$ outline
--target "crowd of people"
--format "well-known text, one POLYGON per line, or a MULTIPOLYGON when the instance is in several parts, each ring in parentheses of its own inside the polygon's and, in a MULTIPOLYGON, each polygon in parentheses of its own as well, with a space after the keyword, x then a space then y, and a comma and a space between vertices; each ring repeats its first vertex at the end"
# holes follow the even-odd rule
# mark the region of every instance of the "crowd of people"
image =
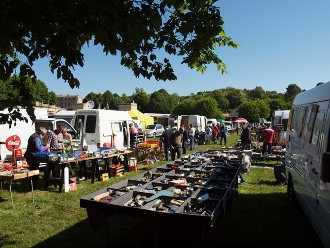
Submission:
POLYGON ((182 154, 186 154, 187 149, 192 150, 200 144, 210 144, 211 142, 215 144, 226 145, 228 132, 227 127, 222 123, 214 123, 207 126, 204 132, 200 131, 190 123, 188 127, 181 126, 178 130, 176 127, 170 128, 171 127, 166 127, 164 132, 160 137, 161 142, 163 143, 165 158, 168 162, 170 153, 171 159, 173 162, 176 158, 180 158, 182 154))

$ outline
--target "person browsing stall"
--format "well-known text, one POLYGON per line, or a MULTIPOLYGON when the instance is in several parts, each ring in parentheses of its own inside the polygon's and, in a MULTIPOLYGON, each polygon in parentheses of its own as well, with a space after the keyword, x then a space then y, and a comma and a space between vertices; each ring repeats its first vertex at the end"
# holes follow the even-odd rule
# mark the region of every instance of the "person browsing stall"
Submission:
POLYGON ((130 138, 130 146, 132 147, 136 147, 137 143, 136 145, 136 140, 138 135, 138 131, 136 127, 135 127, 133 123, 131 123, 129 124, 130 138))
MULTIPOLYGON (((31 170, 35 170, 39 169, 39 165, 40 163, 38 158, 35 153, 38 152, 47 152, 48 150, 48 146, 43 144, 42 139, 45 135, 46 136, 47 132, 46 128, 42 127, 41 127, 36 131, 38 132, 34 133, 29 137, 26 151, 24 155, 24 157, 26 160, 31 170)), ((37 175, 32 177, 32 179, 33 187, 36 188, 39 175, 37 175)))
POLYGON ((275 137, 275 133, 273 129, 272 129, 270 124, 268 123, 266 124, 266 128, 262 133, 261 138, 263 142, 262 150, 262 154, 266 154, 265 153, 267 149, 268 154, 271 154, 272 149, 272 145, 274 137, 275 137))
POLYGON ((58 128, 53 131, 48 131, 47 136, 48 134, 47 140, 46 142, 50 150, 58 150, 62 149, 63 135, 64 126, 61 124, 56 127, 58 128))
POLYGON ((245 125, 243 128, 242 132, 241 133, 241 138, 242 150, 247 150, 251 149, 251 134, 250 127, 249 125, 245 125))
POLYGON ((169 159, 169 153, 171 144, 171 140, 172 132, 169 128, 170 127, 166 127, 164 131, 160 137, 160 139, 163 143, 165 156, 165 160, 168 161, 169 159))
POLYGON ((72 136, 69 132, 68 134, 67 128, 64 127, 62 131, 63 137, 64 140, 68 140, 72 141, 72 136))
POLYGON ((176 155, 178 159, 181 158, 182 151, 183 133, 183 127, 179 127, 181 128, 178 130, 174 129, 171 138, 171 158, 174 162, 176 155))
POLYGON ((192 124, 189 124, 188 135, 189 133, 190 145, 190 150, 193 150, 194 148, 194 143, 195 135, 196 131, 192 124))

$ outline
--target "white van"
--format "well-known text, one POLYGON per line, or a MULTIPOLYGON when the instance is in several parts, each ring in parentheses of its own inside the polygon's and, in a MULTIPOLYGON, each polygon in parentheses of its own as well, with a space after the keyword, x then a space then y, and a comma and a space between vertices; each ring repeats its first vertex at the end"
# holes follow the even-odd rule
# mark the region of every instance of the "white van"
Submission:
POLYGON ((284 128, 284 132, 285 131, 287 130, 287 126, 289 117, 290 110, 277 110, 273 112, 272 118, 271 122, 273 127, 275 128, 278 124, 283 124, 284 128))
POLYGON ((108 143, 112 146, 118 149, 122 149, 130 144, 129 137, 129 132, 128 135, 127 140, 124 140, 125 134, 129 129, 129 123, 133 123, 133 120, 127 111, 108 110, 98 109, 81 109, 77 110, 73 118, 74 128, 77 130, 79 138, 82 142, 83 145, 93 145, 102 146, 106 143, 108 143))
POLYGON ((63 119, 67 121, 68 123, 72 124, 72 120, 74 115, 76 111, 77 110, 61 110, 57 112, 51 117, 54 117, 56 119, 63 119))
POLYGON ((299 203, 319 236, 325 247, 330 247, 330 81, 328 83, 318 86, 310 90, 298 94, 295 99, 290 114, 288 124, 286 140, 286 146, 285 165, 288 184, 287 190, 290 201, 293 206, 299 203))
MULTIPOLYGON (((24 154, 24 151, 27 147, 28 139, 31 135, 37 131, 39 127, 44 127, 48 130, 55 130, 58 125, 62 124, 75 139, 76 135, 76 131, 66 120, 60 119, 48 118, 48 114, 46 109, 35 109, 34 111, 36 118, 34 124, 27 113, 26 109, 20 109, 20 113, 27 118, 28 122, 17 120, 16 125, 12 124, 10 128, 8 124, 0 124, 0 159, 3 161, 10 161, 12 158, 12 152, 7 149, 6 145, 6 141, 9 137, 14 135, 19 137, 20 142, 20 150, 21 148, 24 154)), ((0 112, 1 113, 8 114, 8 109, 0 112)))
POLYGON ((180 119, 178 115, 178 125, 181 126, 189 127, 190 124, 192 124, 198 131, 205 132, 205 131, 207 124, 207 119, 205 116, 195 115, 182 115, 181 114, 180 119))

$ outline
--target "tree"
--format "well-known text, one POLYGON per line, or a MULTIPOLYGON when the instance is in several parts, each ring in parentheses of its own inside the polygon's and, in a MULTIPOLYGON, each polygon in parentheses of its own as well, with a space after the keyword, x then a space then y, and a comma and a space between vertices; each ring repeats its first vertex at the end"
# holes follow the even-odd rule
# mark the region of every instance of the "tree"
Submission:
POLYGON ((217 101, 212 97, 207 97, 197 101, 195 105, 195 109, 194 113, 200 115, 205 116, 211 118, 209 117, 217 118, 221 118, 222 116, 222 114, 219 109, 217 105, 217 101))
POLYGON ((191 97, 189 97, 184 99, 174 108, 173 112, 172 110, 172 115, 176 116, 181 115, 186 115, 195 114, 194 112, 196 108, 195 109, 196 101, 196 100, 191 97))
MULTIPOLYGON (((37 80, 33 83, 29 78, 25 83, 25 84, 18 87, 21 83, 21 78, 15 75, 11 77, 6 81, 0 81, 0 102, 1 110, 8 108, 12 108, 12 101, 20 102, 24 101, 26 96, 24 93, 25 90, 29 90, 33 99, 34 105, 37 101, 42 103, 53 104, 53 105, 57 103, 57 98, 54 92, 49 92, 47 86, 41 80, 37 80)), ((25 118, 21 118, 20 114, 15 116, 13 119, 13 123, 17 120, 22 120, 25 118)), ((3 122, 6 122, 6 118, 2 115, 5 118, 2 118, 3 122)), ((29 109, 33 114, 33 109, 29 109)))
POLYGON ((222 110, 222 111, 226 111, 226 113, 229 109, 229 102, 227 98, 225 96, 223 92, 224 91, 217 89, 219 90, 216 90, 212 91, 212 95, 216 100, 218 104, 218 108, 222 110))
POLYGON ((124 92, 121 97, 121 98, 124 104, 125 103, 130 103, 134 100, 132 100, 132 96, 127 96, 124 92))
POLYGON ((272 99, 268 100, 268 104, 270 108, 270 112, 272 113, 276 110, 282 110, 291 109, 291 106, 288 106, 288 104, 284 99, 280 98, 274 98, 276 99, 272 99))
POLYGON ((241 104, 247 100, 247 97, 246 92, 242 91, 244 90, 237 89, 230 87, 226 87, 228 88, 224 89, 225 95, 229 102, 229 109, 235 109, 241 104))
POLYGON ((257 103, 259 108, 259 116, 260 118, 264 118, 268 119, 270 117, 271 113, 270 107, 269 106, 266 100, 260 100, 258 101, 257 99, 257 103))
POLYGON ((241 104, 238 108, 238 112, 240 117, 242 117, 246 118, 249 122, 254 122, 257 118, 261 117, 259 115, 260 112, 259 111, 258 102, 256 101, 245 101, 245 102, 241 104))
POLYGON ((288 101, 292 102, 297 94, 301 93, 302 91, 300 87, 295 84, 291 84, 286 88, 285 99, 288 101))
MULTIPOLYGON (((32 1, 18 0, 16 1, 5 1, 0 4, 0 25, 1 29, 0 64, 0 80, 6 81, 15 70, 19 71, 20 81, 16 88, 23 88, 28 78, 34 82, 38 79, 33 67, 34 62, 43 58, 49 59, 50 71, 69 84, 72 88, 79 87, 80 83, 73 73, 76 66, 84 67, 83 46, 92 44, 102 46, 105 54, 121 55, 121 65, 131 69, 136 77, 153 78, 164 81, 177 79, 171 64, 168 55, 182 58, 182 63, 201 72, 205 72, 207 64, 214 64, 221 73, 226 73, 226 66, 214 51, 219 47, 228 46, 235 48, 239 45, 226 35, 223 27, 224 22, 220 14, 220 8, 216 5, 216 1, 202 0, 171 1, 165 0, 146 0, 136 1, 132 0, 94 1, 90 0, 70 1, 43 1, 39 0, 32 1), (161 49, 167 54, 159 57, 157 53, 161 49)), ((29 88, 25 90, 24 95, 19 101, 10 101, 11 106, 27 106, 31 109, 35 100, 29 88)))
POLYGON ((250 98, 255 100, 260 99, 264 99, 266 96, 266 94, 262 87, 258 86, 256 87, 255 88, 255 89, 248 91, 248 94, 250 98))
POLYGON ((161 89, 151 94, 150 98, 150 102, 148 107, 149 111, 149 112, 160 113, 164 113, 164 114, 173 112, 172 111, 171 102, 171 98, 167 91, 165 89, 161 89))
POLYGON ((102 97, 102 101, 101 108, 104 109, 104 108, 109 109, 114 109, 112 108, 114 104, 114 97, 111 91, 109 90, 108 90, 104 92, 102 97))
POLYGON ((109 107, 111 108, 109 109, 118 109, 118 105, 124 103, 124 102, 120 96, 116 93, 114 93, 113 96, 113 105, 109 107))
POLYGON ((85 103, 90 100, 94 102, 94 109, 98 109, 102 107, 103 99, 103 95, 100 93, 96 93, 92 92, 88 94, 87 94, 83 100, 84 104, 85 103))
POLYGON ((52 91, 50 92, 49 93, 49 104, 51 105, 55 105, 59 102, 58 101, 56 94, 52 91))
POLYGON ((148 107, 150 100, 150 95, 149 95, 141 88, 136 87, 135 89, 135 93, 132 96, 133 101, 136 103, 137 103, 137 107, 139 111, 143 112, 147 112, 148 107))

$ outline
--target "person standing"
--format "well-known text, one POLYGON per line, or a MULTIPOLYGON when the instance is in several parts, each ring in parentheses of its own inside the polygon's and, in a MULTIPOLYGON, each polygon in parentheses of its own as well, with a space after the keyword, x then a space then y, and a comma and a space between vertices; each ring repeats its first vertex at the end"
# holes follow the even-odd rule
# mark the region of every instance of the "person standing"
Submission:
POLYGON ((169 154, 170 150, 171 142, 172 131, 168 128, 170 127, 166 127, 164 131, 160 137, 160 139, 162 142, 164 147, 165 159, 167 161, 169 161, 169 154))
POLYGON ((213 128, 212 133, 214 144, 217 144, 217 139, 219 131, 218 127, 214 122, 213 124, 213 128))
POLYGON ((226 134, 227 132, 226 127, 224 123, 221 123, 220 126, 219 130, 220 136, 220 145, 222 145, 222 141, 224 141, 224 145, 226 146, 226 134))
POLYGON ((212 129, 210 125, 207 125, 205 132, 205 141, 206 145, 209 145, 211 140, 212 133, 212 129))
POLYGON ((183 147, 182 145, 183 154, 186 154, 187 146, 189 137, 189 133, 187 128, 183 126, 182 126, 184 130, 183 133, 183 147))
POLYGON ((239 124, 237 122, 236 127, 236 132, 238 136, 239 134, 239 124))
POLYGON ((129 124, 130 138, 130 147, 135 148, 137 145, 137 141, 138 131, 136 127, 135 127, 133 123, 131 123, 129 124))
MULTIPOLYGON (((48 146, 43 144, 42 140, 45 135, 46 137, 47 131, 44 127, 40 127, 37 131, 38 132, 34 133, 29 137, 26 151, 24 155, 24 157, 26 160, 31 170, 35 170, 39 169, 39 165, 40 163, 38 158, 35 153, 38 152, 47 152, 48 150, 48 146)), ((33 188, 36 188, 39 175, 37 175, 32 177, 33 188)))
POLYGON ((68 134, 67 128, 64 127, 62 131, 63 137, 64 140, 68 140, 72 141, 72 136, 69 132, 68 134))
POLYGON ((124 146, 128 146, 128 137, 127 122, 125 121, 124 120, 122 124, 123 126, 123 130, 124 142, 124 146))
POLYGON ((178 159, 181 158, 182 149, 183 135, 183 129, 181 126, 179 130, 177 130, 173 131, 173 133, 171 137, 171 160, 174 161, 176 156, 176 154, 178 159))
POLYGON ((266 154, 265 153, 267 149, 268 154, 271 154, 273 140, 275 136, 275 132, 274 131, 269 123, 266 124, 266 128, 262 133, 261 138, 263 142, 262 150, 262 154, 266 154))
MULTIPOLYGON (((63 141, 63 135, 64 125, 61 124, 56 127, 58 128, 53 131, 50 131, 50 129, 47 133, 47 138, 46 143, 49 148, 49 152, 50 151, 64 152, 63 141)), ((51 168, 53 177, 56 178, 60 178, 60 168, 57 166, 52 166, 51 168)), ((45 171, 49 170, 49 166, 46 167, 45 171)))
POLYGON ((190 141, 190 150, 193 150, 194 149, 194 145, 195 133, 196 132, 195 129, 192 124, 189 124, 189 128, 188 132, 190 141))
POLYGON ((242 150, 249 150, 251 147, 251 133, 249 125, 245 125, 241 133, 241 138, 242 150))
POLYGON ((47 139, 46 143, 50 149, 50 150, 54 150, 56 151, 62 149, 63 149, 63 143, 62 145, 63 139, 63 134, 64 126, 61 124, 56 127, 58 128, 53 131, 48 131, 47 134, 47 139))

